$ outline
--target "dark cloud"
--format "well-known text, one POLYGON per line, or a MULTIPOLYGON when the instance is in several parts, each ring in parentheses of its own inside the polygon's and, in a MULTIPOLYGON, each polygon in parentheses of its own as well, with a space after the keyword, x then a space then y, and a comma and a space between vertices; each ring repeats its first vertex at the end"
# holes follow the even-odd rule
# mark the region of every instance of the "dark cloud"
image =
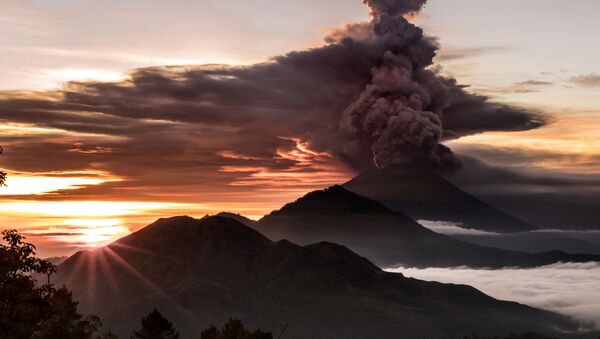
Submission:
POLYGON ((570 78, 569 80, 570 82, 581 86, 588 87, 600 87, 600 74, 592 73, 591 74, 575 76, 570 78))
MULTIPOLYGON (((461 157, 463 168, 450 178, 455 184, 489 203, 533 224, 543 228, 582 229, 600 229, 600 224, 598 220, 597 205, 600 200, 600 177, 594 174, 568 173, 557 171, 543 170, 530 164, 540 161, 544 161, 563 156, 543 152, 508 150, 486 147, 470 147, 459 151, 470 153, 470 157, 461 157), (486 159, 485 162, 477 158, 486 159)), ((600 165, 600 158, 594 160, 600 165)), ((570 159, 576 161, 582 159, 570 159)))
POLYGON ((549 86, 553 84, 552 82, 535 80, 526 80, 528 81, 519 82, 514 85, 518 86, 549 86))
POLYGON ((360 23, 355 23, 347 24, 341 27, 331 30, 328 35, 325 36, 324 41, 327 43, 338 43, 345 39, 362 40, 368 39, 371 34, 371 27, 370 23, 364 22, 360 23))
POLYGON ((526 167, 532 164, 555 164, 557 168, 561 168, 563 164, 570 168, 579 169, 580 174, 570 176, 580 178, 594 177, 594 175, 586 175, 581 173, 594 173, 594 170, 600 166, 600 155, 589 154, 565 153, 558 150, 554 151, 550 150, 545 151, 507 147, 492 147, 488 146, 467 144, 455 146, 460 154, 469 154, 469 155, 494 165, 508 165, 512 167, 526 167))
POLYGON ((390 16, 400 16, 413 13, 419 12, 423 7, 426 4, 427 0, 364 0, 363 2, 368 5, 374 15, 386 14, 390 16))
POLYGON ((120 177, 122 181, 60 193, 85 197, 126 194, 152 198, 171 199, 178 196, 178 190, 217 194, 225 187, 284 185, 300 190, 342 181, 338 174, 345 163, 357 170, 373 167, 375 158, 382 166, 400 159, 453 163, 452 153, 441 141, 487 131, 518 131, 540 127, 545 121, 543 114, 492 102, 487 97, 470 93, 453 79, 441 76, 431 65, 438 49, 437 42, 400 15, 420 10, 425 1, 374 1, 367 1, 374 14, 372 22, 347 26, 332 33, 323 47, 289 53, 260 64, 237 67, 218 65, 143 68, 131 71, 125 80, 114 82, 71 82, 61 90, 35 93, 5 93, 0 96, 0 122, 66 130, 61 136, 47 134, 2 136, 0 142, 7 144, 6 167, 12 170, 31 172, 98 170, 120 177), (277 172, 290 180, 271 180, 277 172), (306 180, 292 182, 294 176, 306 180))
POLYGON ((548 123, 549 117, 540 112, 536 112, 513 106, 491 102, 488 97, 481 95, 470 94, 466 92, 465 87, 458 85, 454 79, 447 79, 446 81, 450 89, 450 95, 452 104, 444 110, 444 138, 449 139, 490 131, 523 131, 538 128, 548 123))
POLYGON ((484 47, 443 47, 440 51, 436 57, 436 60, 442 62, 459 60, 476 57, 489 54, 503 52, 510 50, 511 48, 507 47, 497 46, 488 46, 484 47))

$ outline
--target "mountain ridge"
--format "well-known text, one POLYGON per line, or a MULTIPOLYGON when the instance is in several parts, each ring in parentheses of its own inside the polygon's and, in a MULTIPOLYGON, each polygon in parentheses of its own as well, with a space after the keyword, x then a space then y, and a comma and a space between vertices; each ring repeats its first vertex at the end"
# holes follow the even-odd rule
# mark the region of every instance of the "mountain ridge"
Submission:
POLYGON ((458 240, 434 232, 422 226, 404 214, 392 210, 380 203, 336 185, 326 189, 309 193, 260 219, 253 227, 272 240, 288 239, 298 244, 305 245, 321 241, 329 241, 341 244, 366 257, 381 267, 407 266, 424 267, 451 267, 462 266, 499 268, 506 267, 534 267, 555 263, 559 261, 600 261, 600 255, 570 254, 559 251, 553 251, 534 253, 506 250, 478 245, 458 240))
POLYGON ((577 328, 578 324, 565 317, 515 303, 496 300, 468 286, 426 282, 383 271, 364 258, 342 246, 325 242, 302 247, 287 241, 273 242, 254 230, 232 219, 217 217, 199 219, 178 217, 160 220, 107 246, 93 251, 79 252, 60 265, 53 282, 67 285, 79 301, 82 312, 100 315, 106 326, 121 335, 128 334, 141 316, 157 306, 179 328, 184 336, 196 334, 211 323, 222 323, 230 317, 237 317, 250 327, 258 327, 278 333, 287 323, 286 336, 306 337, 361 338, 368 337, 393 338, 437 337, 470 333, 499 334, 499 328, 521 331, 530 330, 555 334, 555 325, 569 331, 577 328))

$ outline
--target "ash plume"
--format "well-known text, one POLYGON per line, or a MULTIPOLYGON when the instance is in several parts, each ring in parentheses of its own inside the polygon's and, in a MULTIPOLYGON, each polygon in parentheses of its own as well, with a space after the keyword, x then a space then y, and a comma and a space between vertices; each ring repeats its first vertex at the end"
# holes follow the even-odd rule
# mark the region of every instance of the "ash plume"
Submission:
POLYGON ((364 3, 369 6, 372 14, 376 16, 384 13, 391 16, 399 16, 419 12, 423 7, 426 4, 427 0, 363 0, 364 3))
POLYGON ((0 122, 40 127, 69 132, 70 140, 66 143, 50 136, 0 136, 0 144, 11 146, 11 158, 7 160, 7 168, 25 172, 73 171, 95 168, 101 163, 104 170, 118 177, 136 179, 109 183, 76 191, 94 198, 117 189, 140 192, 152 187, 162 193, 169 190, 190 189, 190 182, 199 183, 194 194, 208 186, 217 191, 233 182, 242 182, 239 188, 253 187, 257 173, 302 173, 305 179, 328 168, 350 167, 354 172, 401 163, 445 169, 456 168, 458 162, 443 142, 468 135, 492 131, 523 131, 545 125, 544 115, 520 108, 492 102, 488 97, 471 93, 454 79, 443 76, 431 65, 439 47, 435 38, 430 37, 404 17, 421 9, 425 1, 369 0, 372 21, 350 24, 330 32, 322 46, 277 56, 266 62, 244 66, 202 65, 139 68, 131 71, 123 80, 111 82, 69 82, 64 88, 45 92, 0 93, 0 122), (153 173, 148 173, 148 159, 161 159, 152 163, 153 173), (61 162, 47 162, 47 157, 60 158, 61 162), (304 149, 298 157, 297 143, 304 149), (84 152, 88 149, 107 151, 101 152, 84 152))
POLYGON ((344 114, 341 127, 352 136, 371 143, 374 164, 379 167, 384 167, 398 163, 411 163, 431 165, 443 168, 456 167, 459 163, 448 148, 439 143, 444 135, 442 119, 443 112, 450 104, 449 89, 442 77, 427 68, 433 64, 433 59, 438 48, 435 40, 424 36, 423 31, 406 20, 402 15, 420 10, 426 1, 368 0, 364 2, 369 5, 374 16, 371 25, 373 42, 385 45, 385 50, 378 65, 371 69, 371 80, 357 100, 348 107, 344 114))

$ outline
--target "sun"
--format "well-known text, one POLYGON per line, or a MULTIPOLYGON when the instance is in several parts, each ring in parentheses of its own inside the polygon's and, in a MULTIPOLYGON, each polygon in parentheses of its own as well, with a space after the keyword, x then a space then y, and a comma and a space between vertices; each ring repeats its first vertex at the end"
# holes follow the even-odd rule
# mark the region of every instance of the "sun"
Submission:
POLYGON ((121 219, 102 219, 69 219, 64 221, 65 224, 69 231, 66 234, 62 236, 64 241, 71 244, 75 247, 82 247, 91 248, 103 246, 113 241, 130 233, 130 231, 127 227, 123 225, 121 219))

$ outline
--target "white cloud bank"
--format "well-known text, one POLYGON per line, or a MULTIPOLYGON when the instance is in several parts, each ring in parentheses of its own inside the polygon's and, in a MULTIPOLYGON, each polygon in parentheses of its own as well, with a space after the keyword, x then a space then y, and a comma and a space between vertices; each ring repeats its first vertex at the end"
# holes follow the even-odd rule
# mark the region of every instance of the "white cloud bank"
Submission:
MULTIPOLYGON (((437 233, 451 236, 454 235, 482 236, 506 236, 510 234, 505 234, 485 231, 477 229, 469 228, 464 227, 462 223, 449 221, 441 221, 423 220, 418 220, 418 223, 427 228, 437 233)), ((528 232, 518 233, 519 234, 544 234, 563 235, 571 237, 594 241, 600 239, 600 230, 557 229, 539 229, 528 232)))
POLYGON ((466 228, 462 227, 462 224, 448 221, 438 221, 422 220, 418 220, 418 223, 427 228, 437 233, 448 235, 471 235, 475 236, 494 235, 501 235, 498 233, 490 232, 474 229, 466 228))
POLYGON ((482 269, 473 269, 464 267, 456 268, 430 268, 424 269, 408 268, 386 269, 391 272, 398 272, 407 276, 423 280, 470 285, 495 298, 513 301, 571 316, 579 320, 592 323, 596 329, 600 329, 600 263, 561 263, 552 265, 529 269, 514 269, 510 268, 498 270, 482 269))

